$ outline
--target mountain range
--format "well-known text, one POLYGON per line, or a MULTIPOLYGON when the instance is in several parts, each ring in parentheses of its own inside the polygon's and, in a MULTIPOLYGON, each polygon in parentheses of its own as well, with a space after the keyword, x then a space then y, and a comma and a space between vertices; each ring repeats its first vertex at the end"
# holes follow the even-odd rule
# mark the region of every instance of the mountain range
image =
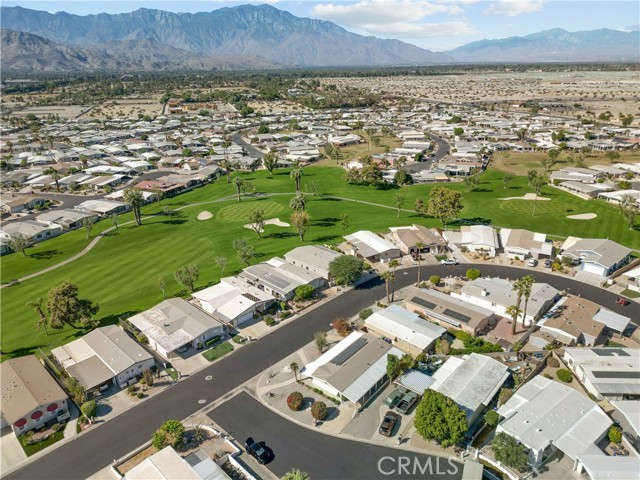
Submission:
POLYGON ((607 29, 572 33, 556 29, 522 37, 474 42, 447 52, 434 52, 404 42, 354 34, 331 22, 298 17, 268 5, 243 5, 198 13, 176 13, 144 8, 128 13, 79 16, 64 12, 52 13, 16 7, 1 7, 2 44, 1 69, 6 70, 34 71, 153 70, 212 70, 347 66, 394 66, 489 62, 610 61, 639 61, 639 32, 621 32, 607 29))

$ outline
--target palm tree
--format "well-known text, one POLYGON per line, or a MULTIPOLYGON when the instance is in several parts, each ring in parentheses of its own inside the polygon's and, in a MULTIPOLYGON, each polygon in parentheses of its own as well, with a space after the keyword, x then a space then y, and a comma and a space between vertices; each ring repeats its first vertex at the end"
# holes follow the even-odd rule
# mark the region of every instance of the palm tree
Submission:
POLYGON ((521 311, 518 306, 514 305, 510 306, 506 309, 506 311, 507 315, 511 317, 512 321, 512 335, 515 335, 516 331, 515 330, 516 326, 517 318, 521 311))
MULTIPOLYGON (((517 298, 515 306, 518 314, 521 312, 520 307, 522 298, 524 294, 525 287, 525 283, 522 279, 518 279, 513 283, 512 290, 516 292, 517 298)), ((512 334, 515 334, 515 330, 516 328, 515 323, 517 316, 514 319, 514 324, 512 327, 512 334)))
POLYGON ((305 194, 301 192, 298 192, 291 200, 289 205, 292 210, 297 211, 304 211, 306 206, 307 200, 307 198, 305 194))
POLYGON ((295 183, 296 193, 300 193, 300 183, 301 179, 304 174, 301 168, 294 168, 290 173, 291 180, 292 179, 295 183))
POLYGON ((123 193, 123 200, 129 204, 134 214, 135 221, 138 226, 142 225, 141 224, 141 216, 140 209, 144 202, 144 198, 140 189, 125 189, 123 193))
POLYGON ((238 201, 239 203, 241 200, 241 193, 244 186, 244 181, 241 177, 237 176, 236 176, 233 181, 235 187, 237 191, 237 195, 238 201))
POLYGON ((418 271, 417 280, 418 286, 420 286, 421 274, 421 253, 422 249, 426 246, 421 242, 416 242, 415 246, 416 246, 417 251, 418 271))
POLYGON ((51 167, 43 171, 44 174, 47 175, 51 176, 52 179, 55 183, 57 192, 59 193, 60 191, 59 182, 60 176, 57 170, 51 167))
POLYGON ((390 296, 389 284, 394 278, 394 273, 390 271, 385 271, 380 274, 380 276, 385 282, 387 299, 387 303, 391 303, 390 296))
POLYGON ((42 297, 38 297, 35 301, 28 302, 27 306, 34 308, 39 318, 36 324, 36 330, 39 331, 43 327, 47 336, 48 336, 47 323, 47 318, 43 308, 43 301, 42 297))
POLYGON ((298 366, 297 362, 293 362, 289 364, 289 368, 293 371, 296 382, 298 381, 297 373, 299 369, 299 364, 298 366))
POLYGON ((234 163, 229 160, 226 157, 220 164, 220 165, 225 171, 226 176, 227 180, 227 184, 231 182, 230 176, 233 169, 234 163))
POLYGON ((310 480, 310 476, 305 472, 302 471, 298 469, 294 469, 289 471, 282 477, 281 476, 281 480, 310 480))
POLYGON ((392 284, 391 301, 394 301, 395 287, 395 270, 400 264, 399 260, 394 259, 389 262, 389 268, 391 268, 393 273, 392 280, 392 284))
POLYGON ((525 322, 527 311, 528 301, 532 293, 532 287, 535 282, 535 279, 533 275, 526 275, 521 278, 522 286, 522 292, 524 297, 523 320, 522 318, 523 327, 526 327, 525 322))

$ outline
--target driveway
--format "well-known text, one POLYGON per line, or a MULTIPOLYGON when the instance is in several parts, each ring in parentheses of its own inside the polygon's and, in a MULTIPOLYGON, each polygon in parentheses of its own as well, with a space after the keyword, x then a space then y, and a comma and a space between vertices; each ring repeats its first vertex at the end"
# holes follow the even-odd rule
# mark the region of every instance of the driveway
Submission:
POLYGON ((456 461, 429 455, 353 441, 323 434, 289 421, 264 406, 248 394, 243 392, 210 412, 209 417, 243 445, 246 438, 250 437, 259 442, 263 442, 273 451, 273 461, 266 465, 278 478, 294 468, 307 472, 313 480, 333 479, 421 478, 458 479, 462 477, 462 465, 456 461), (409 457, 409 469, 398 475, 398 457, 409 457), (414 472, 414 464, 427 469, 421 473, 419 468, 414 472), (425 466, 430 461, 430 468, 425 466))
POLYGON ((0 445, 0 472, 5 472, 14 468, 26 460, 27 456, 24 451, 17 438, 9 426, 1 430, 0 445))

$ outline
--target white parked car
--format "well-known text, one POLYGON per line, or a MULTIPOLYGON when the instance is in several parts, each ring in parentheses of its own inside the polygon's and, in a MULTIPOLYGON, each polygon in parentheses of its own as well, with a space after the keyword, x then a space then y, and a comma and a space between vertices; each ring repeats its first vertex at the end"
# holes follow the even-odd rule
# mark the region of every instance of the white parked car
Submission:
POLYGON ((441 264, 444 265, 457 265, 458 263, 458 261, 456 259, 451 258, 447 259, 441 260, 441 264))

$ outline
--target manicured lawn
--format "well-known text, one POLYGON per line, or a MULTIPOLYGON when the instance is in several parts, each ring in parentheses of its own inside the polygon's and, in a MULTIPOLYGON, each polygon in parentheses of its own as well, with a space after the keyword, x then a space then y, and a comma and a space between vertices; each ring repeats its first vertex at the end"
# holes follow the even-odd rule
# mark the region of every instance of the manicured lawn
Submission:
POLYGON ((234 348, 229 342, 224 342, 218 346, 210 349, 206 351, 202 354, 207 360, 211 362, 216 360, 221 357, 234 350, 234 348))
POLYGON ((26 435, 21 435, 19 438, 20 443, 27 456, 30 456, 63 439, 64 435, 64 430, 62 429, 53 434, 45 440, 31 445, 26 443, 26 435))
POLYGON ((634 290, 629 289, 625 289, 625 290, 621 292, 621 295, 625 296, 629 298, 639 298, 640 296, 640 292, 638 292, 634 290))
POLYGON ((245 341, 246 343, 246 338, 240 335, 235 335, 233 336, 232 337, 232 341, 237 344, 243 344, 245 341))
MULTIPOLYGON (((223 275, 233 275, 243 268, 231 246, 234 239, 245 236, 257 251, 253 264, 284 253, 301 244, 296 233, 290 228, 267 225, 261 239, 254 231, 244 228, 250 211, 257 208, 264 209, 266 218, 275 217, 288 223, 291 211, 288 205, 294 188, 287 169, 271 175, 263 171, 243 176, 253 181, 258 192, 282 193, 271 197, 244 197, 240 203, 223 198, 234 195, 235 189, 222 178, 216 184, 197 189, 175 198, 163 200, 162 205, 177 208, 196 203, 203 204, 185 208, 173 217, 158 215, 144 220, 142 226, 127 225, 105 237, 86 255, 66 266, 2 290, 0 297, 3 359, 31 353, 39 346, 46 352, 86 333, 70 328, 48 332, 35 332, 36 312, 25 304, 39 297, 46 298, 49 289, 67 279, 78 285, 81 298, 88 298, 100 304, 99 319, 102 325, 117 323, 119 316, 140 312, 162 301, 162 291, 154 285, 159 277, 165 278, 167 296, 187 296, 187 291, 174 280, 176 268, 193 263, 199 265, 200 275, 195 288, 200 289, 217 282, 222 274, 213 259, 224 255, 229 261, 223 275), (195 218, 204 209, 214 214, 210 220, 200 221, 195 218)), ((478 191, 468 193, 463 184, 453 183, 446 186, 463 192, 465 208, 461 215, 463 222, 482 223, 535 230, 561 236, 608 237, 636 249, 640 248, 640 234, 628 229, 614 206, 595 200, 588 202, 551 187, 544 187, 541 194, 553 200, 537 202, 536 216, 531 216, 533 201, 497 201, 503 197, 519 197, 530 191, 523 176, 515 178, 506 190, 501 183, 502 173, 491 169, 483 175, 478 191), (593 220, 567 220, 566 215, 592 212, 599 216, 593 220)), ((417 223, 429 226, 441 226, 439 221, 406 210, 397 218, 396 208, 382 208, 362 203, 319 196, 309 198, 307 209, 311 216, 311 225, 303 244, 338 243, 342 236, 339 220, 341 214, 349 214, 349 232, 364 229, 383 231, 388 227, 417 223)), ((400 191, 406 198, 404 208, 411 210, 416 198, 421 197, 427 202, 431 184, 385 190, 364 186, 347 185, 342 181, 343 170, 330 167, 309 167, 304 170, 303 187, 310 181, 318 182, 320 193, 392 206, 394 196, 400 191)), ((41 244, 42 250, 57 250, 58 259, 28 258, 13 254, 2 257, 2 278, 17 278, 26 273, 39 270, 79 252, 88 243, 84 238, 87 232, 77 231, 41 244)), ((154 204, 143 208, 143 215, 153 215, 162 211, 162 206, 154 204)), ((111 221, 103 221, 94 228, 93 236, 99 225, 111 226, 111 221)))
POLYGON ((176 381, 179 379, 179 375, 178 371, 174 368, 173 367, 169 367, 165 370, 173 380, 176 381))

